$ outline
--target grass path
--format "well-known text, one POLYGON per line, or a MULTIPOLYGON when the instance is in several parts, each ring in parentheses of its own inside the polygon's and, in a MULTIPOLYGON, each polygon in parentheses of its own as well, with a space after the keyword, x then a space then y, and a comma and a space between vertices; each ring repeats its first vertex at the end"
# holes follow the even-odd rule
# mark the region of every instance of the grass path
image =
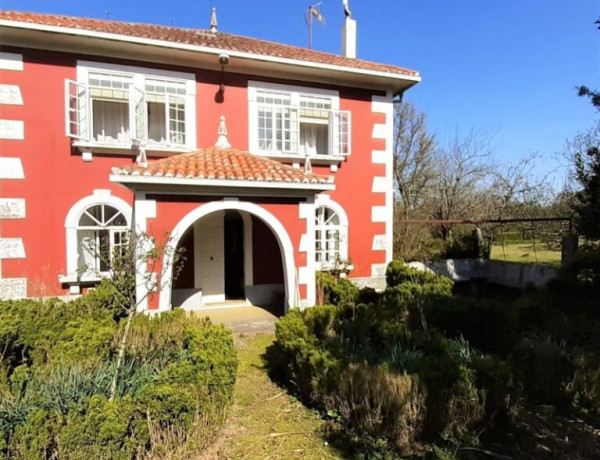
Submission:
POLYGON ((239 362, 238 375, 234 395, 235 401, 227 424, 220 438, 212 448, 197 460, 255 460, 279 459, 292 460, 296 459, 311 460, 343 459, 336 450, 325 444, 324 440, 319 434, 321 420, 318 415, 311 412, 270 380, 263 369, 261 357, 267 347, 274 339, 274 334, 267 333, 255 335, 240 335, 236 337, 239 362))

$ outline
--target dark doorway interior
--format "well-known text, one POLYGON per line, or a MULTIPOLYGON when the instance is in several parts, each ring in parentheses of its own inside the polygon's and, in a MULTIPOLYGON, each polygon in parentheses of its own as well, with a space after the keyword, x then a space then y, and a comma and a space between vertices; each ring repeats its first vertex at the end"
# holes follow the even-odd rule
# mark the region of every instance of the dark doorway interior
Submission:
POLYGON ((224 247, 225 269, 225 298, 228 300, 245 298, 244 285, 244 243, 243 220, 240 214, 235 211, 225 213, 224 226, 224 247))

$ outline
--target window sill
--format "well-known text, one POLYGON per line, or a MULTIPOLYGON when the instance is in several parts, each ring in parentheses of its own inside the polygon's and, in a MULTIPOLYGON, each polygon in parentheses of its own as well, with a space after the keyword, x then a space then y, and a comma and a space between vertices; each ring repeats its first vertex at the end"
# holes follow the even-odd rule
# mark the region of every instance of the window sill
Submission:
POLYGON ((107 273, 85 273, 81 275, 75 274, 59 275, 59 282, 63 284, 72 285, 87 284, 96 283, 100 282, 103 278, 106 278, 110 275, 107 273))
POLYGON ((316 264, 317 266, 317 270, 324 271, 326 272, 337 271, 341 273, 342 277, 354 269, 354 268, 353 264, 350 264, 346 265, 342 268, 338 267, 336 268, 334 264, 334 263, 321 262, 317 262, 316 264))
MULTIPOLYGON (((121 155, 127 154, 137 156, 139 153, 139 147, 131 142, 127 143, 111 143, 89 142, 76 141, 71 144, 83 153, 95 153, 121 155)), ((179 146, 156 144, 150 144, 146 146, 146 154, 149 156, 167 156, 171 154, 184 153, 192 151, 195 149, 185 146, 179 146)))

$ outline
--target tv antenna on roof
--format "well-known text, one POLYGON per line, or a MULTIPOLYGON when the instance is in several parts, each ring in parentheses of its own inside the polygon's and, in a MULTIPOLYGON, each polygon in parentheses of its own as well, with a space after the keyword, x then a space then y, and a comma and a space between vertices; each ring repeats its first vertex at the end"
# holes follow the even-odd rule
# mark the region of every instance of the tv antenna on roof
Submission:
POLYGON ((325 19, 322 15, 319 8, 323 1, 319 1, 319 2, 315 4, 308 7, 308 16, 307 20, 308 28, 308 48, 312 50, 312 24, 313 16, 320 24, 325 24, 325 19))

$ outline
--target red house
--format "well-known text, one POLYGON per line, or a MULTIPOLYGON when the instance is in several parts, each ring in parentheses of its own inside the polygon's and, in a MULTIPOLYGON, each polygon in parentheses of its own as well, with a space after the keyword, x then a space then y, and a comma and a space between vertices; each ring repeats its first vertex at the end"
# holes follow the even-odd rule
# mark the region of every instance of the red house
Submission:
POLYGON ((238 298, 256 305, 276 304, 284 309, 315 304, 315 271, 326 270, 341 261, 350 267, 349 278, 362 285, 380 285, 392 253, 393 179, 393 99, 421 80, 416 71, 355 59, 355 20, 346 18, 342 56, 218 32, 215 17, 210 31, 0 10, 0 299, 75 294, 97 283, 107 269, 105 259, 89 248, 104 242, 113 250, 123 244, 130 228, 156 235, 171 233, 170 245, 185 248, 186 261, 181 275, 171 284, 170 260, 165 260, 164 288, 139 308, 160 311, 181 305, 199 307, 238 298))

